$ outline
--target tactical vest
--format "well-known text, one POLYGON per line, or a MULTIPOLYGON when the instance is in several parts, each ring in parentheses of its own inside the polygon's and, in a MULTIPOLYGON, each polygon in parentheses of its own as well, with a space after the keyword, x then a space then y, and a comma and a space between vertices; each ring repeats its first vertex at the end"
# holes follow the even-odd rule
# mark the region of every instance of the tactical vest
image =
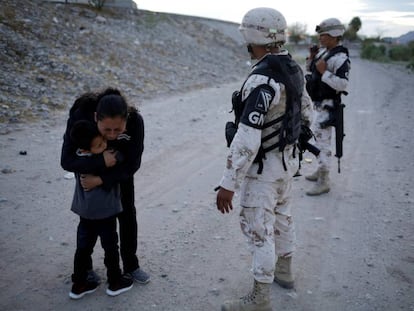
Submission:
MULTIPOLYGON (((304 78, 302 70, 296 62, 292 59, 290 55, 268 55, 256 66, 249 76, 254 75, 263 75, 269 77, 268 84, 271 78, 278 83, 284 84, 285 90, 285 113, 281 116, 268 122, 263 125, 263 129, 264 137, 262 134, 261 146, 254 162, 259 163, 259 174, 261 173, 263 166, 262 160, 265 159, 265 154, 270 151, 277 148, 282 152, 287 145, 291 145, 296 143, 301 131, 301 101, 304 85, 304 78), (280 124, 278 130, 272 131, 268 130, 279 122, 280 124), (271 143, 273 139, 277 142, 271 143)), ((233 108, 235 113, 236 127, 243 111, 245 102, 241 101, 241 91, 233 102, 233 108)))
POLYGON ((340 95, 336 90, 332 88, 327 84, 321 81, 322 76, 316 68, 316 63, 319 59, 323 59, 327 62, 330 58, 339 53, 345 53, 348 57, 349 55, 348 49, 340 45, 330 50, 327 54, 322 54, 320 57, 313 59, 309 67, 311 74, 306 75, 306 88, 311 98, 315 102, 320 102, 325 99, 337 99, 340 95))

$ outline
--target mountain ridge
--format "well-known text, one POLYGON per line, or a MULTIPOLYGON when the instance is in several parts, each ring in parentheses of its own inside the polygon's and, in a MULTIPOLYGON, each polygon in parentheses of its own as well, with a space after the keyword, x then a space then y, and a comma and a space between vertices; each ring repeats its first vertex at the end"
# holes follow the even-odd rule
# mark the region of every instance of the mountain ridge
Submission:
POLYGON ((414 31, 411 31, 398 37, 394 39, 395 42, 401 44, 407 44, 412 41, 414 41, 414 31))

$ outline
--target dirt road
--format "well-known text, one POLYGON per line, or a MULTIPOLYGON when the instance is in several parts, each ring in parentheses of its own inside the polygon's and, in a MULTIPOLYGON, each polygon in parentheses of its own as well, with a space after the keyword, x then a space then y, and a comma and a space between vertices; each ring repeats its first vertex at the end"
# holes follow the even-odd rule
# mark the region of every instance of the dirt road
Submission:
MULTIPOLYGON (((250 258, 238 225, 238 209, 229 215, 223 215, 216 211, 214 188, 220 179, 226 156, 223 128, 230 115, 230 93, 239 87, 238 83, 138 104, 146 123, 146 142, 142 167, 136 177, 136 202, 139 226, 139 255, 142 267, 152 275, 152 281, 146 286, 137 285, 129 292, 113 299, 104 294, 104 283, 94 294, 77 301, 71 301, 68 296, 75 243, 77 218, 69 209, 74 183, 74 179, 67 179, 59 163, 66 113, 57 115, 55 119, 31 125, 22 125, 21 130, 0 136, 0 218, 0 310, 140 310, 205 311, 218 310, 223 299, 244 295, 251 288, 250 258)), ((414 109, 414 77, 398 66, 370 63, 354 57, 352 63, 350 94, 344 100, 347 106, 345 111, 346 133, 341 175, 333 171, 331 192, 321 197, 307 197, 304 191, 311 186, 302 176, 295 180, 292 197, 297 230, 298 246, 294 259, 296 286, 295 290, 286 290, 274 285, 272 292, 274 310, 341 310, 360 311, 383 310, 414 310, 414 262, 413 185, 414 167, 411 152, 414 148, 412 133, 414 109)), ((98 243, 94 256, 95 270, 104 277, 103 254, 98 243)), ((313 171, 313 164, 303 164, 302 174, 313 171)))

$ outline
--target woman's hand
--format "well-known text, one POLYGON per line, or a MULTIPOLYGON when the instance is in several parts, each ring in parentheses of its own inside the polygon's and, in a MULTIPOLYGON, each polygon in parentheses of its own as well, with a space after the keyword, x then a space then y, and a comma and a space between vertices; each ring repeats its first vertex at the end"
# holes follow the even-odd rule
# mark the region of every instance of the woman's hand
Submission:
POLYGON ((115 165, 117 161, 116 158, 116 151, 112 150, 105 150, 103 153, 103 155, 106 167, 111 167, 115 165))
POLYGON ((80 177, 80 181, 82 188, 83 186, 84 191, 89 191, 93 189, 98 186, 102 185, 102 179, 98 176, 86 174, 82 174, 80 177))

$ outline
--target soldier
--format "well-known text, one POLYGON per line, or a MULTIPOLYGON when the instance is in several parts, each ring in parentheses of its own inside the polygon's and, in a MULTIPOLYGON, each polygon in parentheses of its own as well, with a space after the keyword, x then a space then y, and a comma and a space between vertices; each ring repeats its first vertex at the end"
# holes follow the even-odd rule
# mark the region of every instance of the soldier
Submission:
MULTIPOLYGON (((332 157, 331 144, 332 129, 333 125, 342 127, 344 125, 335 123, 343 121, 338 118, 334 121, 335 109, 340 109, 341 105, 341 93, 345 93, 348 85, 348 78, 350 67, 350 63, 348 51, 341 43, 345 28, 337 18, 330 18, 323 21, 316 27, 316 31, 319 35, 319 39, 321 47, 319 50, 311 49, 310 55, 307 59, 307 69, 312 73, 306 76, 307 80, 307 89, 314 103, 315 113, 315 121, 313 125, 313 130, 315 137, 316 147, 321 150, 317 158, 318 166, 315 172, 305 177, 307 180, 315 182, 314 187, 305 193, 312 196, 323 194, 330 191, 329 177, 331 157, 332 157)), ((340 139, 340 146, 342 146, 343 133, 336 133, 337 144, 340 139)), ((342 148, 339 154, 336 155, 339 159, 342 155, 342 148)))
POLYGON ((232 202, 234 192, 239 189, 242 209, 240 215, 241 229, 248 239, 248 243, 253 255, 252 266, 254 282, 252 291, 241 299, 226 302, 221 310, 271 310, 269 291, 273 281, 286 288, 293 288, 294 280, 291 269, 291 264, 296 238, 289 201, 289 197, 293 176, 299 167, 295 146, 303 119, 310 123, 312 101, 306 92, 303 72, 286 50, 281 48, 286 40, 285 31, 287 27, 284 16, 277 10, 270 8, 255 8, 246 13, 239 28, 245 40, 249 54, 257 62, 240 90, 233 94, 233 105, 236 116, 236 122, 229 122, 226 126, 226 135, 230 149, 225 170, 218 189, 216 202, 218 210, 224 214, 233 209, 232 202))

